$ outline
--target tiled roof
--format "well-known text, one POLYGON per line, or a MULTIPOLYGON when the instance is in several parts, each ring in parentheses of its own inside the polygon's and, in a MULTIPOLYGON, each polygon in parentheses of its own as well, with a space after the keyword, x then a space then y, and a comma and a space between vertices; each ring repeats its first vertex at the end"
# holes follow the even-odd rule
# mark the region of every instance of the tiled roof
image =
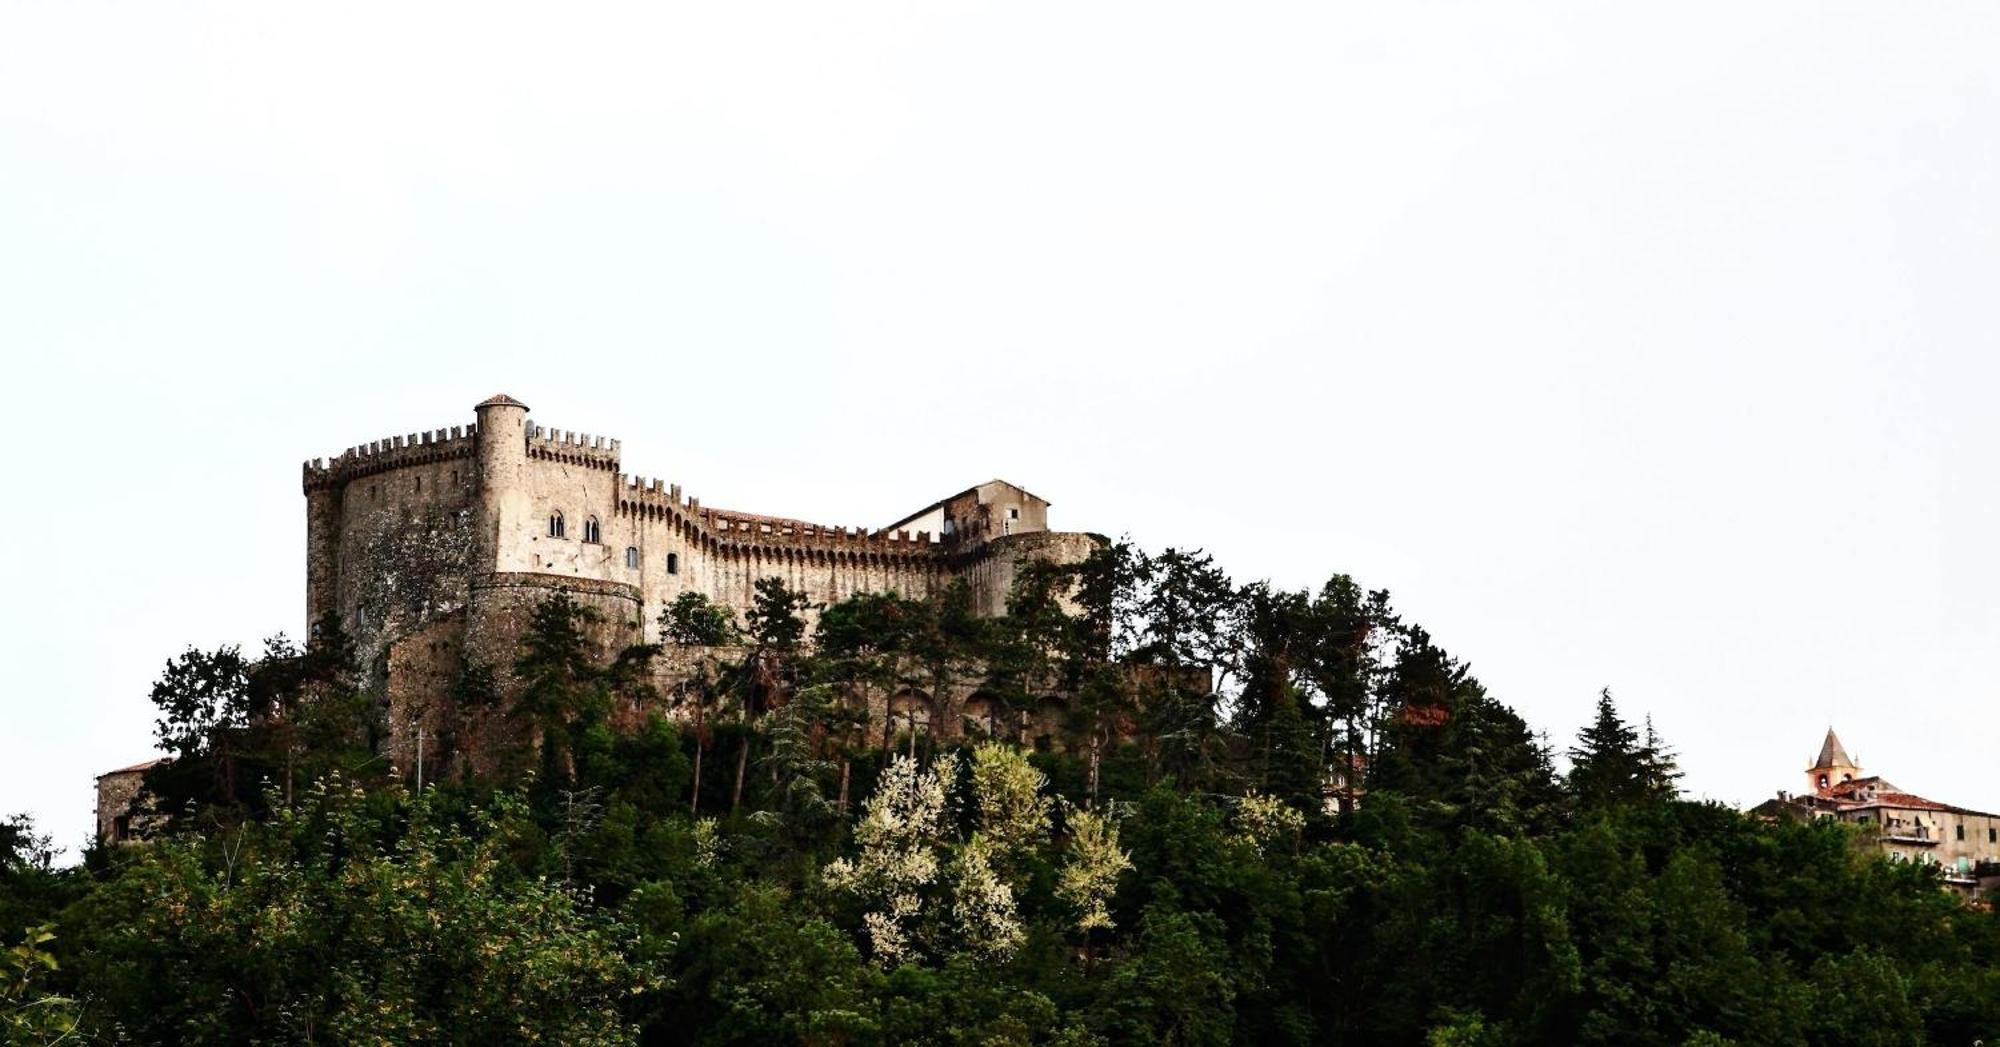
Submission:
POLYGON ((475 407, 500 406, 517 406, 526 409, 528 405, 504 393, 499 393, 480 403, 475 407))

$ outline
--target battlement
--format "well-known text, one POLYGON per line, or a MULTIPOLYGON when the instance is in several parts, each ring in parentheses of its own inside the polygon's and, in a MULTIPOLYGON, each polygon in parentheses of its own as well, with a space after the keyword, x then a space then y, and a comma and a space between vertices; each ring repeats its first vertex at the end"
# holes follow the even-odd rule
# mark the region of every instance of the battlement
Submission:
POLYGON ((620 461, 620 441, 616 439, 544 428, 531 422, 528 426, 528 454, 530 458, 555 461, 617 471, 620 461))
POLYGON ((698 498, 684 497, 679 485, 620 473, 619 484, 619 512, 634 515, 648 515, 673 521, 720 542, 742 545, 863 549, 909 553, 926 552, 942 545, 940 537, 926 530, 882 530, 821 524, 795 519, 723 509, 703 508, 698 498))
POLYGON ((384 438, 351 447, 331 458, 312 458, 303 463, 303 485, 308 491, 333 487, 359 477, 416 464, 425 464, 473 455, 477 425, 464 425, 384 438))

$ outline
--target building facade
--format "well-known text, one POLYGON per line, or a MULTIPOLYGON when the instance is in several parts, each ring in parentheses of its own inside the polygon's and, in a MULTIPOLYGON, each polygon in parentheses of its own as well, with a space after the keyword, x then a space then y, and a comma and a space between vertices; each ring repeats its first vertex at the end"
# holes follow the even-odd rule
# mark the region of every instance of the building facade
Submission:
POLYGON ((1806 790, 1796 795, 1786 792, 1752 810, 1765 816, 1828 818, 1863 827, 1875 846, 1893 859, 1937 866, 1947 884, 1971 897, 1987 897, 2000 887, 2000 816, 1931 800, 1904 790, 1880 776, 1868 775, 1848 753, 1831 727, 1806 774, 1806 790))

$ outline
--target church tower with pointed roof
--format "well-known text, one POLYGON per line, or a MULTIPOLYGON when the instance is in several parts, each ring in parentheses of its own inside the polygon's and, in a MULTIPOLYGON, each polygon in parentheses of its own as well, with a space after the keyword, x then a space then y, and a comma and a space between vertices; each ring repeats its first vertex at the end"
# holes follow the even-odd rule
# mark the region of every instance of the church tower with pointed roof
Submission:
POLYGON ((1829 727, 1823 744, 1812 766, 1807 771, 1810 793, 1825 795, 1831 789, 1843 783, 1864 777, 1862 769, 1850 758, 1833 729, 1829 727))

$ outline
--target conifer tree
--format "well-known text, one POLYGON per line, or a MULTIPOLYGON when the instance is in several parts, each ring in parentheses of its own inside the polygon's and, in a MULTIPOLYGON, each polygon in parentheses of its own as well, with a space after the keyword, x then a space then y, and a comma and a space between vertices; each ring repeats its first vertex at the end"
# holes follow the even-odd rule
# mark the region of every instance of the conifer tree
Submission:
POLYGON ((1599 693, 1594 721, 1580 733, 1576 746, 1569 750, 1572 765, 1568 780, 1569 788, 1581 810, 1601 809, 1639 802, 1647 797, 1648 763, 1637 732, 1618 715, 1610 690, 1606 688, 1599 693))
POLYGON ((1683 776, 1677 762, 1677 756, 1656 731, 1650 713, 1645 718, 1641 744, 1642 782, 1644 791, 1650 798, 1671 800, 1678 798, 1680 791, 1678 783, 1683 776))

